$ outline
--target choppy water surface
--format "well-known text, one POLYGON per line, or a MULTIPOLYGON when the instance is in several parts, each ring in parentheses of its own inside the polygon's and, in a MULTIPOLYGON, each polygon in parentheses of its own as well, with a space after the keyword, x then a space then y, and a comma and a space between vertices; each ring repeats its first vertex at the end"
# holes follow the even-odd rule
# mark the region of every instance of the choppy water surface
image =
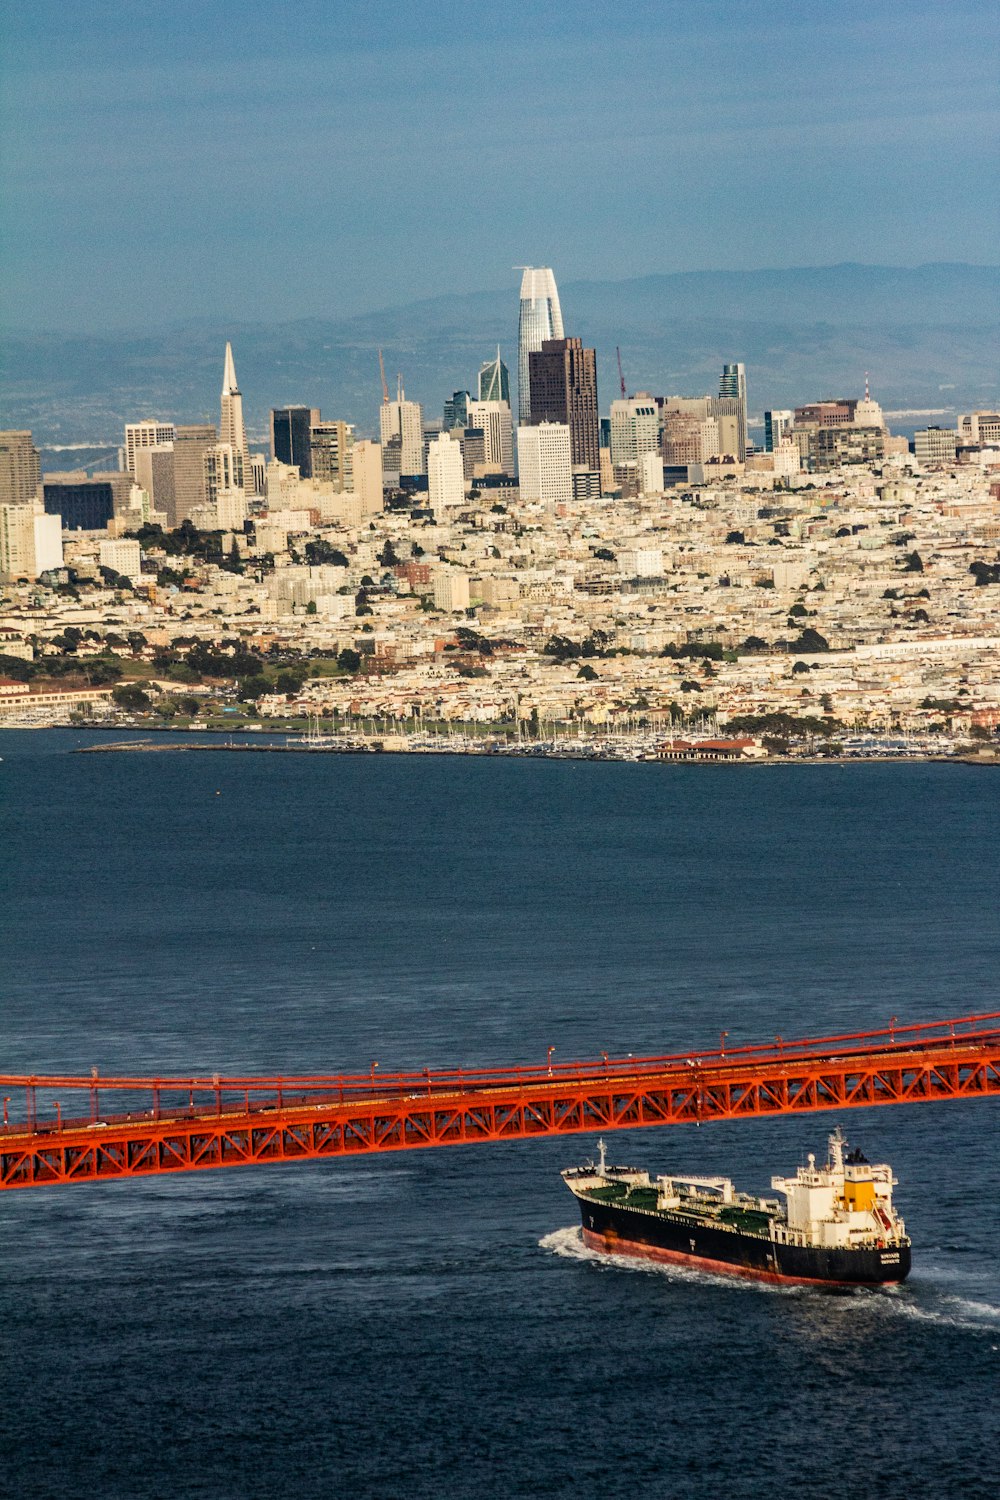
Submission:
MULTIPOLYGON (((842 1495, 923 1497, 993 1493, 1000 1342, 996 1107, 973 1103, 854 1112, 840 1120, 853 1142, 898 1170, 897 1197, 915 1240, 913 1278, 895 1293, 835 1297, 596 1256, 583 1248, 559 1169, 594 1149, 589 1138, 10 1194, 0 1201, 0 1319, 4 1354, 0 1465, 5 1491, 25 1497, 294 1497, 842 1495)), ((682 1048, 844 1029, 1000 1007, 1000 776, 977 767, 706 768, 295 756, 73 756, 74 734, 0 734, 2 1071, 283 1071, 500 1062, 682 1048)), ((613 1154, 653 1168, 725 1172, 755 1191, 824 1145, 832 1115, 618 1135, 613 1154)))

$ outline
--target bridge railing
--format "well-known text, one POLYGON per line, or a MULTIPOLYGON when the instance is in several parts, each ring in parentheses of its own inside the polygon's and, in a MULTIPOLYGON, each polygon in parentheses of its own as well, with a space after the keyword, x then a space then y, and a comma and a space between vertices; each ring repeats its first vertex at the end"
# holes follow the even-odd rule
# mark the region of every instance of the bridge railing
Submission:
POLYGON ((762 1067, 778 1068, 824 1062, 842 1064, 856 1056, 865 1063, 997 1043, 1000 1011, 900 1026, 895 1019, 881 1029, 793 1039, 776 1036, 770 1042, 727 1045, 729 1033, 721 1032, 718 1047, 641 1057, 612 1057, 608 1052, 587 1060, 560 1060, 551 1047, 544 1061, 497 1068, 465 1068, 388 1071, 375 1060, 366 1072, 277 1076, 141 1077, 88 1075, 0 1075, 3 1114, 0 1135, 99 1130, 112 1126, 223 1116, 250 1117, 263 1123, 276 1112, 426 1097, 442 1102, 449 1097, 538 1086, 549 1088, 586 1082, 641 1082, 653 1075, 688 1080, 695 1071, 699 1077, 758 1073, 762 1067), (102 1104, 113 1101, 110 1113, 102 1104))

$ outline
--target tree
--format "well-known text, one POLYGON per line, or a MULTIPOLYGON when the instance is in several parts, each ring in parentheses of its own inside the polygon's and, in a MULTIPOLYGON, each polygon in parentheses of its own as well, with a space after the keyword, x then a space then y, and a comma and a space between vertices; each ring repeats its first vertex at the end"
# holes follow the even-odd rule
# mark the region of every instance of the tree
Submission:
POLYGON ((391 540, 387 540, 381 552, 377 554, 377 559, 384 568, 390 568, 399 564, 400 560, 396 553, 391 540))
POLYGON ((306 605, 306 614, 308 615, 315 616, 318 612, 317 604, 315 600, 309 600, 306 605))
POLYGON ((326 564, 345 567, 349 566, 348 557, 324 538, 318 538, 306 542, 304 549, 305 560, 309 565, 314 566, 326 564))
POLYGON ((590 681, 597 680, 599 675, 594 667, 588 662, 584 662, 581 666, 577 674, 578 679, 590 681))
POLYGON ((806 627, 797 641, 791 643, 790 649, 793 654, 809 654, 829 650, 829 643, 820 633, 811 627, 806 627))
POLYGON ((296 695, 301 689, 305 680, 305 673, 299 669, 287 669, 279 673, 276 680, 276 687, 278 692, 290 696, 296 695))
POLYGON ((922 573, 925 569, 919 553, 915 550, 905 555, 904 562, 903 571, 907 572, 922 573))
POLYGON ((151 698, 138 684, 134 683, 118 685, 112 691, 112 699, 120 707, 128 711, 142 711, 148 709, 151 705, 151 698))
POLYGON ((351 648, 344 648, 338 653, 337 661, 340 668, 347 673, 354 674, 359 671, 361 664, 361 656, 357 651, 351 648))
POLYGON ((734 544, 745 545, 745 536, 743 532, 739 530, 732 530, 727 535, 725 540, 727 544, 734 544))

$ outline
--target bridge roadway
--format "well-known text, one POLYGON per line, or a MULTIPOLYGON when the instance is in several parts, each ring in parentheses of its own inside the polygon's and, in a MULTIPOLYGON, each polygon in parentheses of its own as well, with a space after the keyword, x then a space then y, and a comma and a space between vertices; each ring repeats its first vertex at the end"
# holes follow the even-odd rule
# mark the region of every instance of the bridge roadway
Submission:
POLYGON ((383 1073, 376 1061, 365 1074, 283 1077, 153 1078, 45 1075, 0 1075, 4 1120, 0 1130, 0 1190, 452 1145, 894 1104, 1000 1097, 1000 1016, 999 1012, 867 1032, 728 1048, 722 1032, 718 1049, 665 1056, 560 1063, 549 1049, 545 1065, 479 1071, 426 1069, 419 1073, 383 1073), (100 1105, 110 1097, 119 1107, 107 1114, 100 1105))

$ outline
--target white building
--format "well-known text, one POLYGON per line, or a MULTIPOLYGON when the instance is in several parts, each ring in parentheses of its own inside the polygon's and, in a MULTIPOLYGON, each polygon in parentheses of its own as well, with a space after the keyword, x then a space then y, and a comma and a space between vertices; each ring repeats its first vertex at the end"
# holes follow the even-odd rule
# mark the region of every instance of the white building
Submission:
POLYGON ((661 549, 637 548, 635 549, 622 549, 618 555, 619 572, 623 577, 634 578, 652 578, 662 576, 664 571, 663 557, 661 549))
POLYGON ((134 583, 138 582, 141 577, 141 549, 138 541, 129 539, 118 539, 101 542, 99 546, 99 564, 127 578, 134 583))
POLYGON ((656 401, 644 391, 633 397, 613 400, 610 409, 610 443, 612 463, 616 465, 638 460, 644 453, 659 452, 659 422, 656 401))
POLYGON ((42 573, 63 567, 61 520, 58 515, 49 515, 37 510, 31 505, 0 505, 0 576, 12 579, 25 578, 32 581, 42 573))
POLYGON ((125 425, 125 469, 131 473, 136 474, 136 454, 139 450, 149 448, 164 448, 172 449, 175 436, 175 424, 157 419, 146 419, 139 422, 125 425))
POLYGON ((639 496, 662 494, 664 489, 664 467, 661 455, 657 452, 647 452, 640 455, 638 461, 639 496))
POLYGON ((424 446, 422 409, 419 403, 406 400, 401 386, 398 399, 383 403, 380 409, 380 437, 384 464, 389 459, 386 475, 394 484, 401 475, 418 475, 424 473, 424 446))
POLYGON ((382 510, 384 506, 382 460, 382 452, 379 444, 369 440, 357 440, 354 445, 352 459, 353 479, 353 492, 361 501, 362 515, 372 514, 382 510))
POLYGON ((465 502, 465 490, 464 469, 461 443, 449 433, 442 433, 428 445, 428 507, 438 516, 449 509, 460 508, 465 502))
POLYGON ((559 423, 541 423, 536 426, 520 426, 517 432, 517 444, 520 497, 523 501, 553 505, 571 502, 573 498, 573 487, 570 436, 569 426, 559 423))
POLYGON ((470 599, 469 576, 464 572, 455 568, 441 568, 436 571, 434 577, 434 602, 436 608, 446 611, 468 610, 470 599))
POLYGON ((487 468, 510 475, 514 473, 512 412, 506 401, 492 400, 476 401, 470 400, 467 405, 469 428, 482 429, 484 436, 484 462, 487 468))

